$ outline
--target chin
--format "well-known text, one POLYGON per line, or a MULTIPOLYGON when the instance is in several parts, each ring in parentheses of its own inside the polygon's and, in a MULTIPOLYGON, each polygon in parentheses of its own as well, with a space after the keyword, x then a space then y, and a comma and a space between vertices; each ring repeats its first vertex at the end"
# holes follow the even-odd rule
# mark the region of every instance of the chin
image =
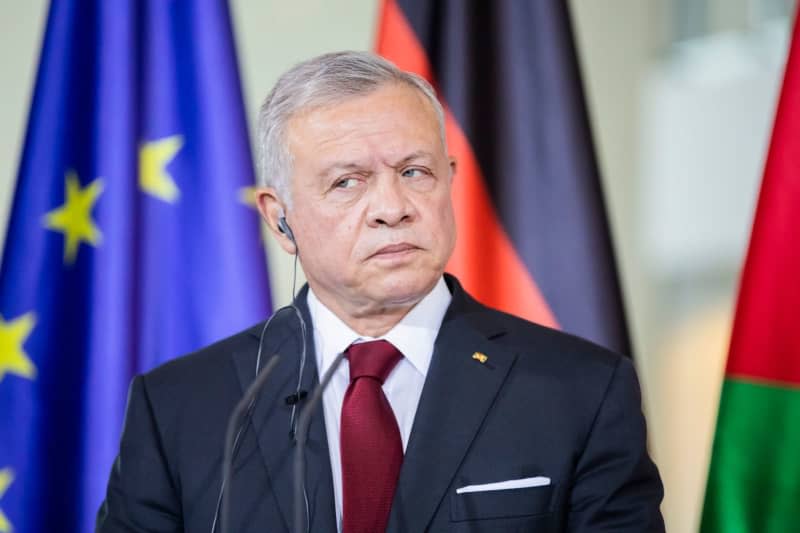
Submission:
POLYGON ((382 299, 388 305, 403 305, 414 304, 423 299, 436 283, 441 275, 433 277, 421 277, 417 271, 406 275, 395 275, 389 276, 380 283, 380 287, 382 299))

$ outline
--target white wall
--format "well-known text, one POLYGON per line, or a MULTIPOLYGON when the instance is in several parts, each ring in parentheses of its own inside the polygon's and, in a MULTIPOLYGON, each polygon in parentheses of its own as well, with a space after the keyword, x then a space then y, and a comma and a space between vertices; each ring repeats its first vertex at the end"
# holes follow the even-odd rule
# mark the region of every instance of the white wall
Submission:
POLYGON ((38 56, 46 14, 47 4, 43 0, 19 1, 0 2, 0 85, 1 89, 0 106, 0 257, 2 257, 2 248, 5 238, 5 229, 19 161, 33 84, 38 61, 38 56))

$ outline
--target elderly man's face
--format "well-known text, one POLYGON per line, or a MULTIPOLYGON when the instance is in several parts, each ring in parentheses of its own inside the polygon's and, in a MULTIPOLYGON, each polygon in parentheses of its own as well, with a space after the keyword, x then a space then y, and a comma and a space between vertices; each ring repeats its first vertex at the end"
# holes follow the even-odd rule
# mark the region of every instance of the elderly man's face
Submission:
POLYGON ((452 163, 442 143, 435 112, 424 96, 408 86, 389 84, 368 94, 326 107, 310 110, 293 117, 288 126, 289 147, 293 157, 291 182, 292 204, 286 216, 297 241, 300 260, 310 284, 320 299, 330 307, 357 316, 415 303, 431 290, 441 275, 455 244, 455 227, 451 199, 452 163))

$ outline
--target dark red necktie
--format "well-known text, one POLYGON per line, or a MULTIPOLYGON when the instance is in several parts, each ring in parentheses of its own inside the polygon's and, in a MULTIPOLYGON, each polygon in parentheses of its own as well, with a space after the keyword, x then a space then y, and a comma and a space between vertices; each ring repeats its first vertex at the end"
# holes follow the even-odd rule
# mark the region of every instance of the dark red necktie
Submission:
POLYGON ((386 341, 380 340, 350 345, 346 352, 349 363, 350 383, 343 400, 340 433, 343 494, 343 533, 376 533, 385 531, 403 458, 402 442, 397 422, 390 405, 381 388, 386 378, 403 356, 393 345, 386 341))

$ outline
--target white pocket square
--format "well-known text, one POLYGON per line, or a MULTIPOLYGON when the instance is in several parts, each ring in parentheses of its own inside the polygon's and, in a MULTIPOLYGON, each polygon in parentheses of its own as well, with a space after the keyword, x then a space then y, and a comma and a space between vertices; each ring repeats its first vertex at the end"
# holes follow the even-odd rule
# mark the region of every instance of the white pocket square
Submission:
POLYGON ((484 484, 472 485, 461 487, 456 490, 457 494, 515 489, 546 486, 550 485, 551 481, 548 477, 539 476, 535 477, 531 477, 484 484))

